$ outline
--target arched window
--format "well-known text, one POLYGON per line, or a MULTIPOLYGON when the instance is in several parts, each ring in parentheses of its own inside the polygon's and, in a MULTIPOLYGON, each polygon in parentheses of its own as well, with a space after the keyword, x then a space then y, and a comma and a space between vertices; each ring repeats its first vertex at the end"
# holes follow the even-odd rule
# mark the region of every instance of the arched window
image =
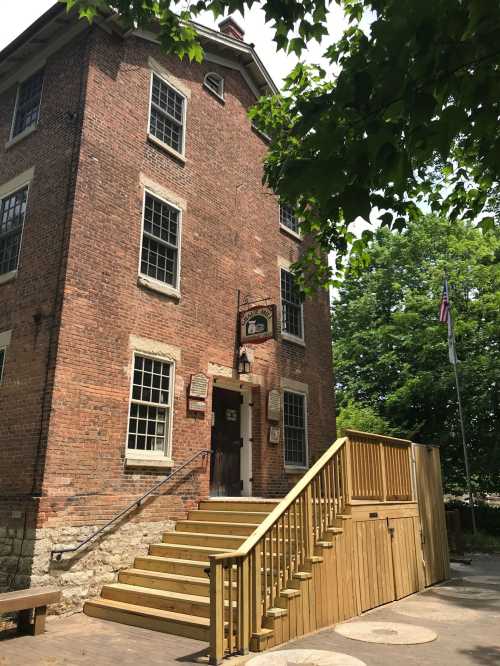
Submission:
POLYGON ((224 100, 224 78, 215 72, 210 72, 205 75, 204 80, 204 86, 208 88, 212 92, 220 98, 224 100))

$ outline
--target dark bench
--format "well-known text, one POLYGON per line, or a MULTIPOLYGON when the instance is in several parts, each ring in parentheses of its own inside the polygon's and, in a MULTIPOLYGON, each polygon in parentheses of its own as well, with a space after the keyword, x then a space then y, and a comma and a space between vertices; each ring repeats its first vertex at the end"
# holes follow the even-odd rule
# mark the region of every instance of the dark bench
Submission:
POLYGON ((51 587, 46 587, 42 588, 32 588, 0 594, 0 613, 19 612, 18 625, 18 631, 25 633, 30 633, 36 636, 44 632, 47 607, 49 604, 58 602, 61 597, 61 592, 57 588, 51 587))

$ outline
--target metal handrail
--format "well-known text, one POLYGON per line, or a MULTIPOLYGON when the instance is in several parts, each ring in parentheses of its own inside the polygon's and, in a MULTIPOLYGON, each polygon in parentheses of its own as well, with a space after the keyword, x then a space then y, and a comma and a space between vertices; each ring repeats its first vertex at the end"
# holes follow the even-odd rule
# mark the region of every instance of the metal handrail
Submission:
POLYGON ((70 548, 51 550, 51 559, 55 556, 56 561, 60 561, 64 553, 76 552, 81 548, 88 543, 127 513, 134 507, 139 508, 142 502, 159 488, 200 456, 207 457, 211 454, 211 450, 204 449, 199 451, 179 467, 173 471, 164 479, 156 484, 148 491, 129 505, 105 524, 88 537, 80 542, 78 545, 70 548))

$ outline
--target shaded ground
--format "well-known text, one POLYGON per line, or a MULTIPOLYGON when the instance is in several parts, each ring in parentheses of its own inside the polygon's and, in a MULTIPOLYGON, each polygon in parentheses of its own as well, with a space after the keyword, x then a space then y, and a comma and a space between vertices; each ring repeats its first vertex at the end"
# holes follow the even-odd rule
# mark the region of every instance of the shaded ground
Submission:
MULTIPOLYGON (((453 579, 445 584, 370 612, 352 622, 384 621, 411 624, 431 628, 439 635, 436 641, 418 645, 389 645, 366 643, 345 638, 329 628, 310 637, 294 641, 280 649, 311 648, 347 653, 359 659, 369 666, 500 666, 500 555, 474 556, 472 566, 453 565, 453 579)), ((78 614, 65 619, 49 618, 47 633, 36 638, 29 636, 15 636, 6 632, 0 635, 0 666, 78 666, 82 664, 96 666, 192 666, 198 663, 206 645, 200 642, 94 619, 78 614)))

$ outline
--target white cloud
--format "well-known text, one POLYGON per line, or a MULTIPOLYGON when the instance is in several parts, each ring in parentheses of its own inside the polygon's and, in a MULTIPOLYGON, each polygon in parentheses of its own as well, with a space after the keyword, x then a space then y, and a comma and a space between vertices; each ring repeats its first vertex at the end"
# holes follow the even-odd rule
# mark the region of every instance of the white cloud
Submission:
MULTIPOLYGON (((253 43, 259 56, 278 85, 281 85, 282 80, 297 62, 297 58, 277 51, 273 42, 273 31, 270 23, 266 24, 263 10, 255 6, 242 17, 239 13, 235 13, 234 17, 245 30, 245 41, 253 43)), ((13 2, 9 0, 1 0, 0 5, 0 50, 6 46, 54 4, 54 0, 17 0, 13 2)), ((310 43, 304 57, 307 62, 320 62, 322 54, 327 46, 340 37, 346 25, 346 21, 339 7, 333 4, 328 19, 329 34, 320 45, 315 42, 310 43)), ((197 18, 199 22, 213 28, 217 28, 217 23, 210 12, 205 12, 197 18)))

